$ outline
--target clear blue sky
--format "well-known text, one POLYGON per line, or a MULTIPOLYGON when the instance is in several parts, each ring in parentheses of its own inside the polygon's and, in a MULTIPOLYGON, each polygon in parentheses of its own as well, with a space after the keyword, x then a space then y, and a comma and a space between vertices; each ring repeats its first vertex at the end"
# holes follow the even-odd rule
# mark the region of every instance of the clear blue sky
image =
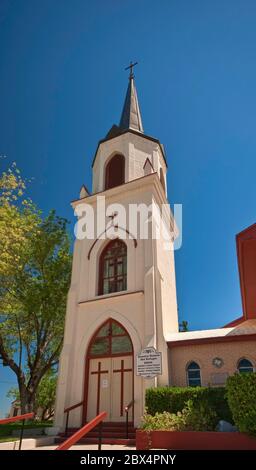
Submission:
MULTIPOLYGON (((54 207, 59 214, 73 220, 69 201, 77 197, 82 183, 91 188, 91 163, 98 140, 104 136, 113 123, 118 123, 127 85, 127 73, 123 69, 132 60, 137 60, 136 81, 145 132, 161 140, 166 148, 169 168, 168 181, 170 202, 183 203, 183 247, 176 255, 176 269, 179 311, 180 319, 186 319, 191 329, 202 329, 220 326, 241 315, 241 305, 234 235, 255 221, 256 124, 256 2, 252 0, 122 0, 0 0, 0 154, 9 158, 0 164, 6 166, 6 162, 16 161, 25 177, 35 177, 31 187, 31 196, 45 212, 54 207)), ((0 367, 0 415, 6 408, 7 402, 4 398, 6 392, 15 380, 14 373, 0 367)))

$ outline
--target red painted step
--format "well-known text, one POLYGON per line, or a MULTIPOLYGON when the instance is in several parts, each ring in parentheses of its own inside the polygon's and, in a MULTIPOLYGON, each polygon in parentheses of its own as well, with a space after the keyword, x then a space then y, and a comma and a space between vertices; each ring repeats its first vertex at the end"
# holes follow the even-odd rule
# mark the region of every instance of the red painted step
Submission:
MULTIPOLYGON (((115 444, 135 446, 135 438, 136 430, 134 427, 132 422, 128 422, 128 440, 127 438, 126 423, 121 422, 104 422, 102 428, 102 443, 111 445, 115 444)), ((99 428, 98 426, 91 430, 84 438, 80 439, 79 444, 97 444, 99 437, 99 428)), ((58 437, 55 440, 56 443, 60 443, 65 441, 69 437, 76 432, 80 428, 68 428, 66 435, 64 432, 60 433, 58 437)))
MULTIPOLYGON (((114 445, 118 445, 135 446, 135 439, 131 439, 111 438, 102 438, 102 444, 114 445)), ((85 437, 80 440, 77 444, 98 444, 99 441, 98 438, 93 438, 85 437)), ((66 440, 63 438, 56 438, 55 441, 56 444, 60 444, 66 440)))

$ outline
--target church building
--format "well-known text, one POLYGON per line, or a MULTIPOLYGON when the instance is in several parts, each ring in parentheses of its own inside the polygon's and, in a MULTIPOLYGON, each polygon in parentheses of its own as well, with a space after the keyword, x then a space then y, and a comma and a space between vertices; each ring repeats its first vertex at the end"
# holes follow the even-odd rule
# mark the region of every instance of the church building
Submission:
MULTIPOLYGON (((70 407, 69 427, 78 428, 95 417, 102 411, 107 411, 107 421, 115 423, 125 422, 127 409, 129 414, 129 420, 135 427, 139 425, 145 406, 145 392, 147 388, 160 386, 223 385, 228 375, 243 367, 256 368, 255 342, 256 336, 256 301, 250 315, 246 314, 238 321, 221 329, 192 332, 179 332, 177 309, 174 253, 173 246, 166 250, 164 236, 153 237, 154 219, 148 220, 149 236, 143 238, 129 227, 120 227, 115 211, 108 213, 108 207, 121 204, 128 214, 130 205, 141 204, 166 208, 163 217, 169 241, 173 245, 176 231, 175 224, 167 199, 167 164, 164 148, 158 139, 144 133, 132 66, 131 64, 128 87, 119 125, 113 125, 105 138, 99 141, 92 164, 93 186, 91 194, 83 185, 80 194, 80 198, 72 202, 73 208, 79 212, 79 205, 85 203, 93 209, 94 222, 99 221, 123 231, 124 236, 106 236, 107 230, 90 238, 76 239, 74 246, 72 277, 68 297, 64 341, 60 363, 55 418, 55 425, 64 428, 66 417, 65 411, 70 407), (100 212, 96 202, 104 196, 106 213, 100 212)), ((240 254, 242 259, 244 255, 243 249, 240 254)))

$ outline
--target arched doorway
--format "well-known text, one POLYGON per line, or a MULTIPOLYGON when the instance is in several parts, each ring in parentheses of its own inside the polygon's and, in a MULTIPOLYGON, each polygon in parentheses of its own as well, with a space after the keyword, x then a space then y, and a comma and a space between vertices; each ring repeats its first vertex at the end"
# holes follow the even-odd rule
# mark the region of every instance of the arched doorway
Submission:
POLYGON ((93 337, 88 347, 86 363, 85 401, 84 416, 84 421, 89 421, 101 412, 106 411, 108 415, 106 421, 118 422, 125 421, 125 415, 124 408, 133 398, 133 349, 132 342, 129 335, 123 326, 113 319, 109 319, 99 328, 93 337))

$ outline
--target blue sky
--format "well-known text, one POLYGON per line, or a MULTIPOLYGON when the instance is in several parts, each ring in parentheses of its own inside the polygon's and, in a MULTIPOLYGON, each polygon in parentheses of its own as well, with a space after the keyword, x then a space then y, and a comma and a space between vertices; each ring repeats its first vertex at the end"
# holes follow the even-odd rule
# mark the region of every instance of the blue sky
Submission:
MULTIPOLYGON (((177 288, 180 320, 186 319, 191 329, 201 329, 221 326, 242 314, 236 255, 235 234, 255 222, 255 209, 256 135, 255 131, 256 113, 256 2, 252 0, 129 0, 43 0, 0 0, 0 155, 6 155, 8 159, 0 160, 2 167, 15 160, 25 177, 35 177, 30 188, 31 196, 46 213, 53 207, 61 215, 74 220, 69 202, 77 197, 83 182, 91 189, 91 164, 98 140, 105 136, 112 124, 119 122, 127 84, 127 74, 124 70, 131 60, 137 60, 136 82, 145 132, 161 140, 167 150, 169 201, 183 204, 183 246, 176 254, 177 288)), ((16 383, 14 374, 0 365, 0 416, 6 409, 8 401, 4 398, 7 390, 16 383)))

